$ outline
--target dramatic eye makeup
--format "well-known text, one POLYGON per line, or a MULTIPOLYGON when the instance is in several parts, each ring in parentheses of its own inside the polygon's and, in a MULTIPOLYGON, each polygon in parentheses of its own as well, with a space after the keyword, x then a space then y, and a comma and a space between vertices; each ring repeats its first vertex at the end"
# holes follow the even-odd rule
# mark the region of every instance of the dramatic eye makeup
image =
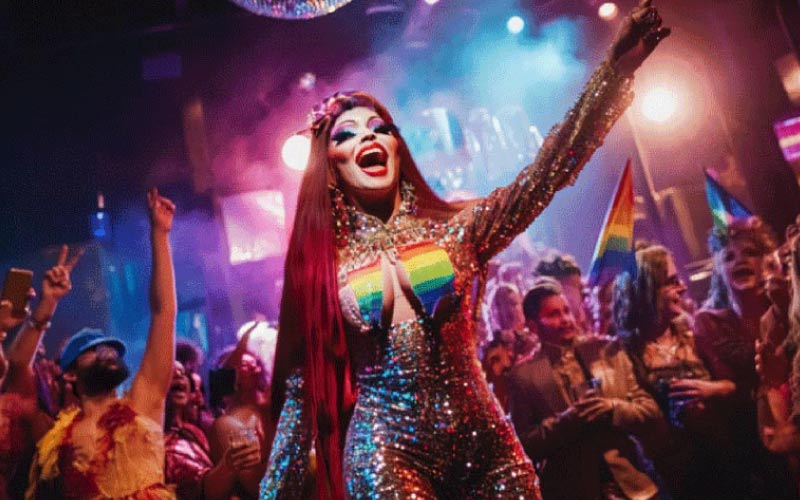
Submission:
POLYGON ((393 125, 384 121, 382 118, 375 116, 370 119, 367 124, 367 127, 371 130, 376 133, 388 135, 392 134, 396 131, 396 127, 393 125))
POLYGON ((355 127, 351 125, 347 125, 338 127, 331 136, 331 140, 336 144, 340 144, 345 141, 356 136, 355 127))
MULTIPOLYGON (((358 125, 353 121, 346 121, 334 129, 331 136, 331 140, 338 145, 354 137, 358 134, 358 125)), ((378 116, 373 116, 366 121, 366 128, 376 134, 393 135, 397 129, 394 125, 386 122, 378 116)))
POLYGON ((382 124, 372 129, 376 133, 388 135, 393 135, 396 130, 397 130, 395 126, 391 124, 386 123, 382 123, 382 124))

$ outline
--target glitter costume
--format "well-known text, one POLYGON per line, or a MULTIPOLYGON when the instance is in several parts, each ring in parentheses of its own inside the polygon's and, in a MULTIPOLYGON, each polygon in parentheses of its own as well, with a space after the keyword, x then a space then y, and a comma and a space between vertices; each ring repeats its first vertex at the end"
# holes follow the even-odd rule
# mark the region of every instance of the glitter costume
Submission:
POLYGON ((175 500, 175 493, 166 486, 164 480, 164 441, 162 426, 148 418, 139 415, 123 400, 112 405, 98 420, 97 427, 101 431, 93 456, 87 457, 79 454, 72 441, 73 428, 83 417, 81 410, 75 407, 62 411, 52 429, 37 443, 37 454, 31 469, 29 489, 26 493, 26 499, 81 499, 104 500, 108 499, 131 500, 175 500))
MULTIPOLYGON (((559 189, 571 183, 631 100, 630 79, 616 74, 610 63, 604 63, 593 75, 581 97, 562 124, 551 131, 534 163, 525 168, 510 186, 498 189, 446 221, 418 217, 412 186, 404 182, 401 187, 402 202, 398 213, 385 223, 344 203, 337 189, 332 190, 337 223, 339 299, 348 330, 348 348, 353 362, 357 399, 346 437, 343 472, 349 499, 422 498, 539 498, 538 480, 511 427, 489 389, 476 355, 474 313, 480 294, 472 293, 485 276, 488 261, 531 223, 559 189), (417 318, 387 326, 385 297, 384 276, 386 266, 393 266, 401 289, 415 311, 417 318)), ((299 498, 310 440, 300 386, 295 379, 289 389, 261 491, 261 499, 299 498)))

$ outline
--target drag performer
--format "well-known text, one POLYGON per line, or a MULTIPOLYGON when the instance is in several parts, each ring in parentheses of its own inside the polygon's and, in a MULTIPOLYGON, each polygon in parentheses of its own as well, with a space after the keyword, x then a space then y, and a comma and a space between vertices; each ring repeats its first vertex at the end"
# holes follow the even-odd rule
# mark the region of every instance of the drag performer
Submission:
POLYGON ((539 498, 538 483, 532 466, 487 385, 476 355, 474 319, 478 294, 489 260, 512 241, 547 205, 556 191, 572 182, 631 100, 632 74, 668 33, 650 0, 643 0, 626 20, 605 62, 596 70, 574 108, 549 135, 534 163, 525 168, 511 185, 494 191, 485 199, 453 205, 439 199, 422 178, 388 111, 370 95, 361 92, 333 95, 312 112, 310 160, 300 189, 293 232, 287 256, 273 389, 273 408, 282 408, 269 465, 261 486, 261 499, 299 498, 312 444, 316 450, 317 485, 320 498, 345 499, 421 498, 539 498))

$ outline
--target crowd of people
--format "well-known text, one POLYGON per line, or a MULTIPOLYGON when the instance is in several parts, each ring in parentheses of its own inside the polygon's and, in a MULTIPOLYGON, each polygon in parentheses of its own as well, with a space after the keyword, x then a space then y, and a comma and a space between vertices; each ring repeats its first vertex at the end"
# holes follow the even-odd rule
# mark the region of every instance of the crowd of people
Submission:
POLYGON ((35 307, 22 316, 10 301, 0 302, 0 336, 14 335, 0 357, 0 499, 354 499, 569 499, 798 498, 800 447, 800 228, 791 225, 780 245, 760 218, 739 219, 713 231, 708 241, 714 264, 709 297, 696 311, 669 248, 640 244, 635 251, 635 269, 588 293, 580 267, 568 255, 540 262, 531 270, 514 263, 496 264, 497 255, 542 212, 556 192, 572 182, 630 103, 633 73, 670 32, 649 0, 642 0, 629 16, 574 107, 548 135, 535 161, 520 172, 515 181, 483 199, 451 203, 440 199, 424 181, 387 109, 363 91, 333 95, 310 115, 311 154, 302 183, 286 264, 275 357, 253 348, 250 329, 217 358, 206 379, 202 376, 203 353, 186 341, 176 342, 176 291, 169 237, 177 207, 154 188, 148 194, 152 262, 149 332, 142 362, 123 395, 119 389, 130 378, 124 342, 88 327, 69 337, 52 360, 41 352, 42 338, 71 287, 70 274, 82 256, 64 246, 55 265, 44 275, 35 307))
MULTIPOLYGON (((793 365, 800 331, 800 216, 780 243, 760 218, 734 220, 725 230, 714 229, 708 238, 714 266, 708 297, 696 311, 670 250, 658 244, 637 243, 635 273, 622 272, 603 295, 588 289, 577 262, 567 255, 544 260, 529 270, 514 262, 496 266, 485 301, 489 334, 480 347, 485 374, 538 474, 543 498, 743 498, 798 499, 800 440, 796 417, 797 366, 793 365)), ((43 276, 37 302, 26 318, 13 317, 9 301, 0 304, 0 325, 4 333, 19 330, 0 359, 3 388, 0 398, 0 498, 257 498, 277 427, 270 405, 270 369, 249 345, 252 328, 220 356, 211 371, 212 404, 208 404, 202 375, 203 353, 188 340, 174 341, 175 295, 168 238, 175 206, 154 191, 149 194, 152 225, 153 270, 151 294, 151 328, 145 357, 125 396, 118 398, 117 387, 128 378, 124 342, 87 327, 69 338, 54 361, 43 356, 40 344, 60 301, 70 294, 70 272, 82 255, 64 246, 56 264, 43 276)), ((315 497, 314 450, 310 450, 295 498, 315 497)))
POLYGON ((796 427, 797 377, 795 356, 800 325, 800 273, 800 228, 792 224, 780 244, 762 219, 750 217, 711 231, 708 244, 714 262, 709 293, 699 309, 686 295, 687 288, 670 250, 661 245, 639 242, 635 252, 636 272, 622 272, 610 285, 611 294, 582 287, 582 301, 571 301, 563 277, 576 275, 579 288, 581 271, 568 255, 542 262, 527 274, 535 280, 525 290, 518 290, 519 279, 496 279, 489 320, 492 333, 483 350, 483 366, 501 405, 508 411, 525 450, 537 464, 544 498, 597 498, 600 491, 603 498, 798 498, 800 443, 796 427), (604 311, 612 311, 612 319, 603 318, 604 311), (524 323, 506 319, 524 317, 524 323))
POLYGON ((38 303, 25 315, 16 315, 11 300, 0 302, 0 333, 16 332, 9 348, 0 352, 0 499, 87 499, 91 498, 138 499, 211 499, 256 498, 275 428, 269 416, 269 369, 248 347, 250 332, 246 332, 234 347, 221 355, 214 373, 216 405, 208 405, 201 370, 203 353, 188 340, 175 340, 176 295, 169 236, 176 207, 154 189, 147 193, 151 225, 152 271, 150 293, 150 327, 143 359, 123 396, 118 389, 131 376, 125 360, 126 344, 96 328, 84 328, 67 339, 53 360, 45 357, 41 342, 54 317, 57 305, 71 290, 70 272, 79 262, 82 252, 72 252, 65 244, 56 263, 42 278, 38 303))

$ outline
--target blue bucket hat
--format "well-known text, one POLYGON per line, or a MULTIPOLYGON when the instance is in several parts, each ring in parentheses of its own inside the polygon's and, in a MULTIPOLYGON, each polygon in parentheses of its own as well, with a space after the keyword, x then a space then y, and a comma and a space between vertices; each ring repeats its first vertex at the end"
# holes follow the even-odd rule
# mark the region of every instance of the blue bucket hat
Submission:
POLYGON ((108 336, 100 329, 88 328, 83 328, 72 336, 65 345, 59 360, 59 366, 63 372, 83 353, 101 344, 109 345, 117 349, 120 357, 124 356, 127 348, 125 344, 120 340, 116 338, 108 336))

